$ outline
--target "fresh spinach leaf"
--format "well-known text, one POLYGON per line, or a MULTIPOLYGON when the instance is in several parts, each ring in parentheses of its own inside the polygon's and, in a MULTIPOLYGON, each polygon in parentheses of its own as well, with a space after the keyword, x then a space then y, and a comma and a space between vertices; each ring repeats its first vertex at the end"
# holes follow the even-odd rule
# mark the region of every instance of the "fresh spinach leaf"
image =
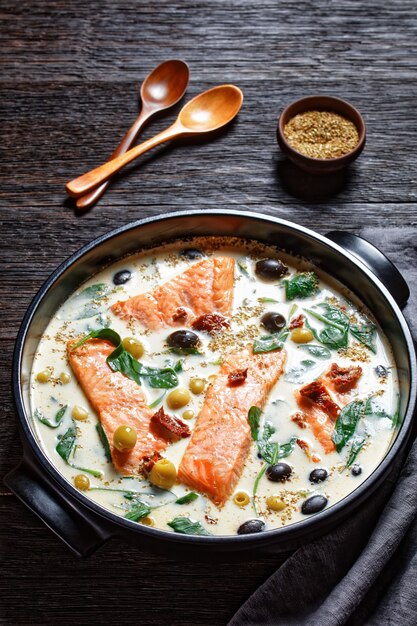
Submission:
POLYGON ((139 500, 135 500, 128 512, 123 516, 127 519, 133 521, 138 521, 144 517, 146 517, 151 512, 151 508, 143 502, 139 500))
POLYGON ((353 464, 356 459, 366 440, 364 436, 359 438, 355 438, 351 446, 346 464, 344 468, 345 469, 349 468, 353 464))
POLYGON ((329 348, 337 350, 348 346, 348 340, 349 320, 342 311, 336 307, 332 306, 327 303, 323 303, 319 305, 325 308, 324 315, 312 309, 305 310, 308 314, 324 323, 324 327, 320 332, 315 329, 306 321, 306 325, 313 333, 315 339, 329 348))
POLYGON ((314 357, 321 359, 327 359, 331 357, 331 353, 329 349, 324 346, 317 345, 311 344, 304 344, 297 347, 306 351, 314 357))
POLYGON ((374 396, 372 396, 366 400, 364 410, 364 414, 368 416, 376 416, 374 417, 393 419, 393 416, 387 413, 376 400, 374 396))
POLYGON ((401 398, 399 394, 398 393, 398 398, 397 407, 396 411, 392 419, 392 428, 398 428, 401 424, 401 416, 400 412, 401 406, 401 398))
POLYGON ((267 335, 254 340, 252 349, 254 354, 272 352, 270 351, 278 350, 282 349, 285 341, 288 336, 289 332, 288 328, 283 328, 280 332, 271 335, 267 335))
POLYGON ((199 496, 198 494, 194 492, 190 492, 182 497, 178 498, 175 503, 181 505, 187 504, 192 502, 196 500, 199 496))
POLYGON ((294 450, 297 439, 296 437, 292 437, 289 442, 282 444, 279 445, 278 450, 278 459, 285 458, 289 456, 294 450))
POLYGON ((69 464, 69 459, 74 448, 76 440, 76 430, 75 426, 71 426, 63 435, 59 437, 58 443, 56 447, 56 451, 61 457, 65 462, 69 464))
POLYGON ((139 371, 140 376, 145 377, 148 384, 151 388, 168 389, 178 386, 178 380, 176 366, 172 367, 168 366, 161 369, 145 366, 136 362, 140 366, 139 371))
POLYGON ((348 335, 347 328, 344 332, 334 327, 327 326, 320 332, 317 338, 322 343, 326 346, 331 349, 338 350, 347 347, 348 343, 348 335))
POLYGON ((192 522, 189 518, 183 517, 179 517, 172 520, 167 524, 176 532, 182 534, 195 535, 208 536, 211 534, 202 526, 200 522, 192 522))
POLYGON ((319 281, 317 275, 313 272, 303 272, 295 275, 290 279, 284 280, 285 290, 287 300, 293 300, 297 298, 306 298, 314 294, 318 291, 319 281))
POLYGON ((115 372, 120 372, 135 382, 139 385, 141 384, 140 373, 142 366, 131 354, 124 349, 121 343, 107 358, 106 360, 110 368, 115 372))
POLYGON ((337 419, 332 436, 332 439, 338 452, 340 452, 353 435, 355 431, 358 422, 364 411, 364 401, 352 401, 342 409, 337 419))
POLYGON ((111 329, 107 327, 92 331, 83 337, 71 347, 71 352, 80 347, 90 339, 95 338, 105 339, 111 342, 117 348, 121 343, 121 339, 120 335, 111 329))
POLYGON ((110 462, 112 461, 111 453, 110 448, 109 442, 106 434, 101 423, 99 421, 96 425, 96 429, 100 440, 103 446, 106 459, 110 462))
POLYGON ((258 441, 260 422, 260 418, 262 413, 261 409, 253 405, 249 410, 248 415, 248 420, 251 430, 251 434, 254 441, 258 441))
POLYGON ((94 300, 95 299, 100 299, 106 296, 110 292, 111 288, 105 283, 96 283, 86 288, 79 293, 75 298, 81 298, 81 297, 90 299, 94 300))
POLYGON ((370 323, 366 323, 368 324, 356 325, 351 324, 350 329, 351 334, 361 343, 370 349, 374 353, 376 353, 376 326, 370 323))
POLYGON ((40 409, 35 409, 34 416, 43 424, 51 428, 55 428, 59 427, 62 421, 66 411, 68 405, 64 405, 66 406, 61 407, 56 414, 53 422, 46 418, 40 409))
POLYGON ((315 366, 317 362, 310 360, 302 360, 300 364, 289 369, 284 376, 284 380, 293 383, 298 383, 303 381, 304 376, 308 370, 315 366))
POLYGON ((59 441, 56 447, 56 451, 67 464, 75 469, 88 473, 98 478, 102 477, 102 472, 96 470, 92 470, 87 468, 80 467, 70 462, 70 458, 72 454, 75 450, 76 438, 76 428, 73 424, 63 435, 58 437, 59 441))

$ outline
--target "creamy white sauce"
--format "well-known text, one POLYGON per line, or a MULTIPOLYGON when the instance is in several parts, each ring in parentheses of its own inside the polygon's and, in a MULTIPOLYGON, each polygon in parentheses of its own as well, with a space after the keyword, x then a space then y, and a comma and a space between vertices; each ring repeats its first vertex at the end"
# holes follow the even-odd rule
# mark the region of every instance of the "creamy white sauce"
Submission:
MULTIPOLYGON (((292 467, 291 481, 274 483, 263 476, 259 482, 254 511, 252 494, 255 480, 265 462, 258 458, 255 442, 234 493, 244 490, 250 497, 249 505, 241 508, 234 503, 232 495, 221 511, 203 495, 188 505, 177 505, 170 494, 154 495, 148 481, 140 477, 126 478, 118 474, 107 460, 96 430, 98 419, 71 371, 66 354, 66 341, 107 324, 123 337, 130 336, 140 338, 146 349, 142 363, 162 368, 167 358, 177 358, 167 353, 166 338, 175 328, 164 328, 157 332, 146 331, 139 323, 126 323, 112 313, 109 307, 116 302, 149 290, 179 274, 195 262, 178 255, 179 250, 189 247, 203 249, 207 255, 231 255, 237 260, 231 326, 237 339, 234 349, 253 342, 252 336, 267 334, 258 321, 267 310, 279 312, 287 319, 294 302, 286 302, 282 281, 266 282, 256 277, 254 270, 256 260, 267 257, 279 258, 288 265, 290 273, 314 269, 308 262, 296 259, 259 244, 228 239, 198 238, 190 241, 171 244, 123 259, 91 278, 60 307, 41 339, 34 359, 31 383, 31 400, 33 419, 39 441, 58 471, 71 483, 80 471, 65 463, 55 450, 59 439, 73 423, 71 411, 76 404, 88 410, 89 416, 86 421, 77 421, 77 446, 72 462, 78 466, 103 472, 101 479, 89 475, 91 488, 84 494, 116 514, 125 515, 130 505, 122 493, 109 489, 121 489, 143 492, 142 499, 153 507, 150 514, 156 527, 172 532, 167 523, 175 517, 186 516, 201 523, 210 533, 218 535, 236 534, 239 524, 260 516, 269 528, 278 527, 305 519, 300 507, 306 498, 317 493, 326 495, 329 507, 342 499, 366 479, 383 459, 392 440, 394 430, 390 419, 373 416, 360 419, 357 430, 368 435, 366 446, 360 451, 356 461, 362 469, 361 475, 353 476, 350 469, 344 469, 349 451, 349 444, 339 453, 326 454, 310 429, 302 429, 289 418, 298 409, 293 391, 319 377, 333 363, 343 366, 360 365, 363 371, 357 387, 346 397, 363 400, 376 394, 379 406, 389 415, 396 414, 398 398, 397 372, 389 344, 378 327, 375 354, 349 336, 349 346, 357 345, 355 361, 333 350, 329 359, 317 359, 289 338, 285 342, 287 357, 284 373, 273 389, 264 408, 262 420, 271 422, 276 430, 271 441, 286 443, 293 437, 306 440, 321 460, 313 463, 297 444, 288 458, 281 459, 292 467), (98 311, 91 310, 91 300, 80 294, 86 287, 103 282, 110 288, 107 297, 94 301, 98 311), (63 405, 69 405, 59 428, 51 429, 35 417, 36 409, 53 422, 55 414, 63 405), (286 375, 304 359, 316 362, 296 383, 286 380, 286 375), (282 512, 271 511, 266 504, 266 497, 278 495, 287 505, 282 512), (313 469, 324 467, 330 472, 323 483, 312 484, 308 476, 313 469), (112 279, 116 271, 131 270, 131 279, 122 286, 114 286, 112 279), (36 379, 37 374, 47 368, 53 369, 51 381, 41 384, 36 379), (374 370, 378 364, 390 369, 387 378, 378 377, 374 370), (60 372, 71 374, 71 381, 66 385, 59 381, 60 372), (89 313, 93 316, 83 319, 76 318, 89 313), (278 302, 265 302, 264 297, 278 302)), ((191 378, 197 376, 207 380, 219 370, 218 359, 231 351, 230 345, 215 344, 207 333, 200 333, 204 356, 191 355, 183 358, 183 371, 178 375, 180 387, 187 387, 191 378)), ((320 290, 312 297, 297 301, 295 316, 331 297, 348 307, 348 314, 375 321, 351 293, 321 272, 317 272, 320 278, 320 290)), ((176 412, 168 409, 164 399, 155 410, 163 406, 167 413, 181 417, 184 410, 193 409, 195 417, 187 422, 192 430, 204 400, 204 394, 192 396, 190 404, 176 412)), ((178 467, 189 440, 184 439, 167 447, 164 455, 178 467)), ((164 390, 150 388, 143 384, 149 405, 163 394, 164 390)), ((171 490, 179 498, 190 490, 177 483, 171 490)), ((313 326, 320 330, 322 323, 306 316, 313 326)))

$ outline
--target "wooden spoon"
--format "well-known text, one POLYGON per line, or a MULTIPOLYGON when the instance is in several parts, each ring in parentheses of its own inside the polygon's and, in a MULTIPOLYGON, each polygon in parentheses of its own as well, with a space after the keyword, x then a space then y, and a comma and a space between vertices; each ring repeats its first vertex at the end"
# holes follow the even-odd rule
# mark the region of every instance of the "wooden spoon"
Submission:
POLYGON ((243 95, 240 89, 233 85, 220 85, 200 94, 187 103, 180 112, 174 124, 154 137, 135 147, 124 154, 67 183, 66 188, 69 195, 77 198, 90 191, 99 184, 108 179, 126 165, 147 151, 163 143, 178 137, 203 134, 221 128, 233 119, 238 113, 243 103, 243 95))
MULTIPOLYGON (((148 120, 156 113, 174 106, 183 96, 187 88, 189 77, 189 69, 187 64, 180 60, 167 60, 158 65, 144 80, 141 86, 140 92, 142 107, 139 115, 108 160, 111 160, 127 151, 134 142, 139 132, 148 120)), ((78 198, 76 205, 78 209, 85 209, 96 203, 111 183, 107 181, 86 195, 78 198)))

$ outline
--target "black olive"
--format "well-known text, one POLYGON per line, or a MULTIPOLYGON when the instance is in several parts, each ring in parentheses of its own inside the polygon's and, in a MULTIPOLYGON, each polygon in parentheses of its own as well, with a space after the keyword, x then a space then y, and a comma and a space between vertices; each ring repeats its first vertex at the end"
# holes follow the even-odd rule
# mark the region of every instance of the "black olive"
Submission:
POLYGON ((190 260, 195 260, 204 256, 205 256, 203 252, 198 249, 194 248, 188 248, 180 251, 180 256, 182 256, 190 260))
POLYGON ((122 270, 113 275, 113 283, 116 285, 120 285, 124 284, 130 280, 131 276, 131 272, 128 270, 122 270))
POLYGON ((245 522, 240 525, 236 533, 240 535, 245 534, 251 534, 261 532, 265 529, 265 523, 261 520, 257 519, 253 519, 245 522))
POLYGON ((270 466, 266 471, 266 475, 269 480, 273 482, 282 482, 288 479, 292 475, 292 470, 291 466, 286 463, 281 462, 270 466))
POLYGON ((301 509, 302 513, 306 515, 316 513, 324 509, 327 505, 328 501, 326 497, 322 495, 314 495, 309 498, 303 502, 301 509))
POLYGON ((319 483, 324 481, 328 477, 328 473, 326 469, 322 468, 317 468, 313 470, 312 470, 309 477, 311 483, 319 483))
POLYGON ((198 335, 191 331, 187 330, 179 330, 172 333, 168 336, 167 341, 168 346, 173 348, 186 349, 194 348, 198 346, 200 342, 198 335))
POLYGON ((255 273, 260 277, 266 280, 276 280, 282 277, 287 273, 288 269, 281 261, 274 259, 263 259, 256 262, 255 269, 255 273))
POLYGON ((385 366, 381 365, 377 365, 374 369, 375 372, 378 377, 384 377, 388 375, 389 371, 385 366))
POLYGON ((358 464, 354 464, 351 470, 352 475, 357 476, 358 476, 362 473, 362 469, 360 465, 358 464))
POLYGON ((261 318, 261 323, 269 332, 274 333, 279 331, 283 329, 286 324, 286 320, 281 314, 274 312, 266 312, 261 318))

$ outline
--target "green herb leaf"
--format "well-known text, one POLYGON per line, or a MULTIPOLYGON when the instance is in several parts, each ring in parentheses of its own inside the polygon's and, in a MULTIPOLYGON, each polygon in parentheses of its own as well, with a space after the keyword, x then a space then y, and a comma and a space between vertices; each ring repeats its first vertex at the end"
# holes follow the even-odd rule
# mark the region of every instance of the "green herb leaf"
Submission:
POLYGON ((279 445, 278 452, 278 459, 285 458, 289 456, 294 450, 297 439, 296 437, 292 437, 289 442, 279 445))
POLYGON ((171 522, 168 522, 168 526, 169 526, 176 532, 181 534, 196 535, 208 536, 211 534, 202 526, 200 522, 192 522, 189 518, 183 517, 174 518, 171 522))
POLYGON ((317 275, 313 272, 303 272, 295 275, 290 279, 283 280, 285 286, 286 300, 292 300, 299 298, 304 299, 314 294, 318 291, 319 281, 317 275))
POLYGON ((285 341, 288 336, 289 332, 288 328, 283 328, 280 332, 275 334, 263 336, 258 339, 254 340, 252 349, 254 354, 272 352, 270 351, 278 350, 282 349, 285 341))
POLYGON ((134 521, 138 521, 144 517, 146 517, 151 512, 151 508, 146 504, 140 500, 136 500, 131 507, 124 517, 129 520, 134 521))
POLYGON ((164 389, 168 389, 176 387, 179 381, 178 380, 176 366, 172 367, 158 368, 147 367, 137 362, 140 367, 139 370, 140 376, 145 377, 149 386, 153 388, 164 389))
POLYGON ((253 490, 252 494, 253 496, 252 500, 254 512, 258 517, 259 513, 256 500, 256 496, 259 483, 265 473, 267 468, 268 468, 268 463, 265 463, 262 467, 257 476, 254 482, 253 490))
POLYGON ((166 394, 166 392, 163 393, 163 394, 156 399, 150 404, 149 403, 148 408, 152 409, 159 405, 163 400, 166 394))
POLYGON ((107 357, 106 361, 111 369, 116 372, 119 371, 139 385, 141 384, 140 373, 142 366, 131 354, 124 349, 122 343, 107 357))
POLYGON ((299 347, 297 348, 302 349, 310 353, 313 357, 321 359, 327 359, 331 357, 331 353, 329 349, 323 346, 311 344, 305 344, 297 346, 299 347))
POLYGON ((106 296, 111 290, 109 286, 105 283, 96 283, 86 288, 77 295, 76 298, 80 298, 82 297, 94 300, 95 299, 100 299, 106 296))
POLYGON ((249 274, 245 260, 241 259, 240 258, 237 262, 238 267, 242 274, 247 277, 249 278, 250 277, 249 274))
POLYGON ((364 401, 353 401, 342 409, 337 419, 332 437, 334 443, 338 452, 340 452, 353 435, 355 431, 357 423, 364 412, 364 401))
POLYGON ((347 462, 344 468, 345 469, 349 468, 353 464, 356 459, 366 440, 364 437, 360 437, 362 438, 355 438, 353 442, 352 443, 347 461, 347 462))
POLYGON ((364 408, 364 414, 368 416, 374 416, 380 418, 384 418, 393 419, 393 416, 387 413, 376 400, 374 395, 366 400, 364 408))
POLYGON ((298 383, 303 381, 304 376, 308 370, 315 366, 317 362, 310 360, 302 360, 300 364, 289 369, 284 376, 284 380, 293 383, 298 383))
POLYGON ((248 420, 251 430, 251 434, 254 441, 258 440, 259 433, 260 419, 262 413, 261 409, 253 405, 249 410, 248 415, 248 420))
POLYGON ((313 328, 306 322, 306 326, 311 329, 316 339, 329 348, 337 350, 348 346, 348 341, 349 319, 339 308, 325 302, 318 305, 325 310, 322 314, 312 309, 306 309, 307 313, 325 324, 324 329, 319 332, 313 328))
POLYGON ((181 505, 187 504, 196 500, 199 496, 198 494, 194 492, 191 492, 178 499, 177 499, 175 503, 181 505))
POLYGON ((356 325, 351 325, 350 330, 351 334, 361 343, 370 349, 374 353, 376 353, 376 325, 369 323, 368 324, 356 325))
POLYGON ((66 463, 69 463, 69 459, 72 452, 74 448, 76 440, 76 430, 75 426, 71 426, 59 439, 59 441, 56 447, 56 451, 66 463))
POLYGON ((278 458, 277 457, 279 453, 278 447, 278 443, 273 443, 267 439, 262 439, 258 441, 258 452, 266 462, 270 465, 274 463, 274 458, 278 458))
POLYGON ((258 300, 261 303, 277 303, 280 301, 267 297, 259 297, 258 300))
POLYGON ((70 458, 75 448, 76 440, 76 428, 73 424, 63 435, 59 437, 58 443, 56 447, 56 451, 66 463, 75 469, 88 473, 98 478, 102 477, 102 472, 81 467, 78 466, 70 462, 70 458))
POLYGON ((121 337, 116 332, 109 328, 101 328, 103 329, 94 330, 89 333, 80 339, 70 350, 73 351, 81 346, 89 340, 89 339, 94 338, 106 339, 112 343, 117 347, 121 344, 121 337))
POLYGON ((68 405, 64 405, 66 406, 61 407, 56 414, 53 422, 46 418, 40 409, 35 409, 34 416, 43 424, 51 428, 55 428, 59 427, 62 421, 66 411, 68 405))
POLYGON ((96 425, 96 429, 100 440, 103 446, 106 459, 110 462, 112 461, 111 453, 108 439, 106 434, 101 423, 99 421, 96 425))

